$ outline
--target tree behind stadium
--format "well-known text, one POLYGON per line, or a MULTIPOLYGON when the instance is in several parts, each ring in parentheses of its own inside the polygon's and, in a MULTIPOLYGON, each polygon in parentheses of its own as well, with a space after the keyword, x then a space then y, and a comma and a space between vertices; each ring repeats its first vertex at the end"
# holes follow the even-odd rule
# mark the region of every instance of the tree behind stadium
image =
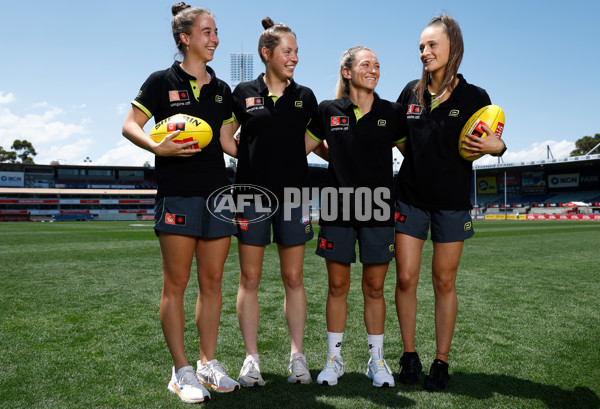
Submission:
POLYGON ((34 156, 38 155, 33 146, 29 141, 16 139, 13 143, 11 147, 12 151, 7 151, 0 145, 0 163, 2 162, 17 163, 17 158, 21 160, 21 164, 22 163, 34 164, 33 157, 34 156))
POLYGON ((570 157, 584 155, 590 153, 595 153, 590 151, 595 148, 595 152, 600 154, 600 146, 598 146, 600 143, 600 134, 596 133, 593 137, 589 136, 585 136, 575 142, 576 147, 577 148, 570 153, 570 157))

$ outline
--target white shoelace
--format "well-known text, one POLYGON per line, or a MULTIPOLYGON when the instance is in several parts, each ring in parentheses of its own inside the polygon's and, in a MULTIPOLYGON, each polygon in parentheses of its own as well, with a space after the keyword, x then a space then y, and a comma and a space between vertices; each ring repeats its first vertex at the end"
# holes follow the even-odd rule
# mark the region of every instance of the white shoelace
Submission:
POLYGON ((246 372, 247 374, 254 373, 260 373, 260 369, 258 361, 255 359, 251 359, 246 362, 246 363, 242 369, 242 373, 246 372))
POLYGON ((194 371, 185 371, 179 380, 179 382, 183 385, 188 385, 194 387, 199 387, 200 383, 194 371))
POLYGON ((208 365, 209 373, 214 379, 215 380, 215 384, 218 384, 221 379, 225 376, 227 376, 225 371, 220 363, 217 360, 217 362, 210 364, 206 364, 208 365))

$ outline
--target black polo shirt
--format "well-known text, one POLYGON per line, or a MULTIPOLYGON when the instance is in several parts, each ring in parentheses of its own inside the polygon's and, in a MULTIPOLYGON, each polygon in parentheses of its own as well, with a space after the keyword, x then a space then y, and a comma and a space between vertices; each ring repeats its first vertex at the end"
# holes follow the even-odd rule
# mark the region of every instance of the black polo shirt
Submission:
MULTIPOLYGON (((340 99, 324 101, 319 104, 317 121, 309 123, 309 134, 317 141, 326 140, 329 147, 329 161, 327 186, 337 188, 346 187, 387 188, 390 192, 390 204, 393 199, 392 189, 393 185, 393 158, 392 151, 393 145, 399 141, 403 133, 401 129, 402 110, 401 105, 380 99, 376 93, 371 111, 357 120, 356 107, 346 95, 340 99)), ((352 220, 346 221, 339 218, 333 221, 320 221, 321 225, 359 226, 384 226, 393 225, 393 210, 389 220, 384 221, 359 221, 354 216, 354 197, 350 197, 350 203, 343 203, 341 195, 338 207, 346 205, 352 209, 352 220)), ((378 206, 371 202, 371 206, 378 206)))
POLYGON ((170 116, 181 113, 201 118, 211 126, 213 133, 212 141, 200 152, 190 157, 168 157, 156 156, 155 161, 158 190, 157 197, 174 196, 198 196, 205 197, 215 190, 229 183, 226 175, 224 158, 220 140, 220 128, 224 124, 232 121, 231 94, 229 86, 218 78, 210 67, 206 67, 211 77, 211 81, 199 89, 195 78, 182 69, 179 62, 175 62, 169 69, 155 72, 146 80, 132 104, 143 111, 150 119, 153 115, 156 123, 170 116))
POLYGON ((312 91, 308 88, 297 84, 291 79, 282 96, 278 98, 270 95, 262 73, 258 78, 252 81, 239 84, 233 91, 233 111, 235 119, 241 126, 241 135, 238 152, 236 183, 243 184, 254 184, 268 189, 282 199, 284 187, 308 187, 308 166, 305 147, 305 134, 307 126, 316 115, 317 109, 317 101, 312 91))
POLYGON ((402 105, 408 135, 404 157, 396 182, 397 198, 406 203, 423 209, 462 210, 471 210, 470 196, 472 169, 472 161, 463 160, 458 154, 458 139, 463 126, 478 109, 491 104, 490 98, 484 89, 467 83, 463 76, 458 74, 459 82, 448 99, 432 110, 431 105, 432 95, 426 90, 424 94, 425 107, 418 105, 413 89, 417 82, 416 80, 408 83, 400 95, 397 102, 402 105))

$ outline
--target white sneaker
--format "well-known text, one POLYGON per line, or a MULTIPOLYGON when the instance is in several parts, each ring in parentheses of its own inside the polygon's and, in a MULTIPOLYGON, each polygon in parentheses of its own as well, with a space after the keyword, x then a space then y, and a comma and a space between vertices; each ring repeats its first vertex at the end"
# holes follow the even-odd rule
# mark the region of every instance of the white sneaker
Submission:
POLYGON ((343 365, 343 361, 341 356, 336 356, 332 355, 329 358, 323 369, 319 374, 317 378, 317 383, 319 384, 333 386, 337 384, 338 378, 344 374, 343 365))
POLYGON ((202 366, 201 361, 197 361, 197 369, 196 373, 200 381, 206 386, 210 387, 217 392, 231 392, 240 389, 240 384, 228 376, 219 362, 215 358, 202 366))
POLYGON ((301 384, 309 384, 312 380, 311 376, 309 372, 307 363, 304 355, 299 353, 295 353, 291 358, 288 367, 288 371, 290 372, 290 376, 288 378, 288 383, 301 384))
POLYGON ((176 374, 174 367, 172 369, 172 377, 167 388, 172 392, 178 394, 182 401, 189 403, 199 403, 211 400, 210 399, 210 394, 199 381, 192 366, 186 366, 179 369, 176 374))
POLYGON ((366 375, 373 380, 373 385, 377 387, 394 387, 395 385, 394 378, 390 369, 384 359, 373 360, 370 358, 368 363, 366 375))
POLYGON ((260 372, 260 359, 258 354, 253 354, 247 356, 244 362, 238 378, 241 385, 245 387, 253 387, 264 386, 265 384, 260 372))

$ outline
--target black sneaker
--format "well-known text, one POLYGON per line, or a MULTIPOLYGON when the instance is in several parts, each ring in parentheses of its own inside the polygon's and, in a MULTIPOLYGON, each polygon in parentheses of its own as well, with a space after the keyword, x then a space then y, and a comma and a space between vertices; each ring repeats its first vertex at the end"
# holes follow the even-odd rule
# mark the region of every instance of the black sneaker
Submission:
POLYGON ((414 385, 420 383, 419 375, 422 371, 422 365, 417 352, 404 352, 399 362, 400 366, 400 372, 398 376, 398 381, 404 384, 410 385, 414 385))
POLYGON ((447 386, 450 380, 448 372, 449 365, 445 362, 436 358, 431 366, 430 372, 423 384, 423 389, 430 391, 443 391, 447 386))

